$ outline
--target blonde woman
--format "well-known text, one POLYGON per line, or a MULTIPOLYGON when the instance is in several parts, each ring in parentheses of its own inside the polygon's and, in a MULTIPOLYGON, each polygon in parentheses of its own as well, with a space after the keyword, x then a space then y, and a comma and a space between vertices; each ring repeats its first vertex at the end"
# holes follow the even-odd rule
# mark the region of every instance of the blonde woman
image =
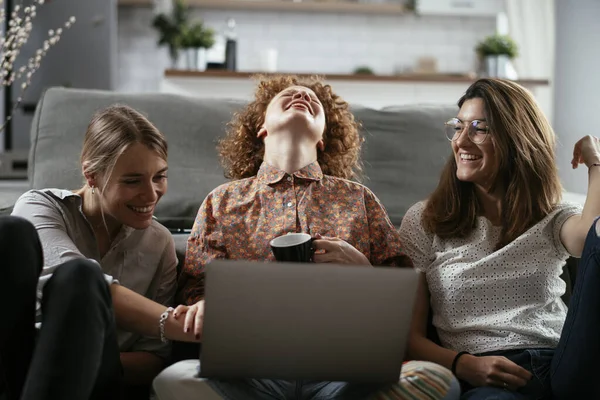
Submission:
POLYGON ((87 130, 81 155, 81 163, 86 185, 75 191, 55 189, 31 190, 20 197, 11 216, 0 220, 0 254, 2 258, 0 286, 0 298, 5 306, 0 332, 0 388, 3 382, 9 399, 119 399, 124 386, 147 385, 162 368, 170 349, 165 337, 194 341, 194 336, 183 333, 183 325, 174 318, 167 308, 173 301, 177 264, 173 240, 169 232, 152 218, 156 205, 167 189, 167 144, 163 135, 141 114, 126 106, 112 106, 95 114, 87 130), (36 331, 34 323, 42 326, 36 331))
POLYGON ((463 384, 463 399, 478 400, 600 398, 599 387, 595 381, 600 347, 600 274, 597 251, 598 237, 595 229, 590 229, 600 212, 600 147, 596 138, 588 136, 576 143, 572 161, 573 169, 584 163, 589 173, 588 196, 584 207, 561 203, 561 189, 555 157, 555 136, 550 125, 529 92, 514 82, 495 79, 481 79, 472 84, 458 103, 460 109, 456 117, 445 124, 452 151, 437 187, 428 199, 413 206, 403 220, 400 232, 406 250, 417 268, 423 272, 409 346, 411 357, 432 361, 452 369, 463 384), (581 257, 576 286, 568 311, 561 297, 565 292, 565 282, 559 277, 568 256, 581 257), (440 341, 439 345, 426 337, 427 315, 430 305, 440 341))

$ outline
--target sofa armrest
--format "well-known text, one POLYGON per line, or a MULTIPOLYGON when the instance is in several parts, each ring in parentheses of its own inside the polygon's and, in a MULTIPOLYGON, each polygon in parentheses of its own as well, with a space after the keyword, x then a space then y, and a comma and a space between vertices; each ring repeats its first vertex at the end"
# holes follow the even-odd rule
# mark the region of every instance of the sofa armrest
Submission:
POLYGON ((185 258, 185 255, 187 243, 187 239, 190 233, 188 229, 183 231, 172 231, 172 235, 174 240, 176 249, 176 254, 178 259, 177 272, 178 277, 182 269, 185 258))
POLYGON ((8 207, 4 207, 0 208, 0 217, 4 216, 8 216, 12 213, 13 207, 14 206, 10 206, 8 207))
POLYGON ((11 213, 14 206, 19 197, 29 189, 29 183, 26 181, 14 181, 10 180, 8 181, 4 181, 0 183, 0 215, 8 215, 11 213))

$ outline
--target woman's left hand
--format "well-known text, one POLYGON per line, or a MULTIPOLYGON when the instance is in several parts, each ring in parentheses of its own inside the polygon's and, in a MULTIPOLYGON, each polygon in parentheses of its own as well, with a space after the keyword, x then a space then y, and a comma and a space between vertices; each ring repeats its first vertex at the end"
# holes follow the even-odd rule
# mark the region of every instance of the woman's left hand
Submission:
POLYGON ((354 247, 342 239, 334 237, 322 237, 321 235, 317 234, 313 240, 313 246, 315 250, 313 257, 314 263, 328 263, 341 264, 364 265, 371 265, 367 257, 354 247))
POLYGON ((600 163, 600 139, 594 136, 587 135, 581 139, 575 144, 573 152, 573 158, 571 162, 574 169, 580 164, 585 164, 589 168, 592 164, 596 163, 600 163))
POLYGON ((184 326, 183 328, 185 333, 193 332, 197 340, 200 340, 203 328, 204 314, 204 300, 201 300, 196 303, 190 306, 180 305, 174 310, 173 315, 175 319, 179 319, 180 317, 184 316, 184 326))

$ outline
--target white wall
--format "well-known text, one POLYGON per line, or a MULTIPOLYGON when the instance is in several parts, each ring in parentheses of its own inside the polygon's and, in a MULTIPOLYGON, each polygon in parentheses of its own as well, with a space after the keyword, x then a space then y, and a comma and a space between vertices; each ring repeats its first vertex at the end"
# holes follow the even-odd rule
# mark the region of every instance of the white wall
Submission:
MULTIPOLYGON (((278 52, 278 69, 283 72, 326 73, 350 73, 358 66, 367 65, 379 74, 391 74, 403 69, 413 67, 419 56, 433 56, 437 58, 439 71, 446 73, 466 73, 475 69, 475 55, 473 50, 478 41, 495 31, 495 19, 491 17, 444 17, 405 15, 364 15, 270 12, 194 10, 194 16, 204 19, 205 24, 219 31, 223 31, 227 17, 235 17, 239 39, 238 66, 239 71, 257 71, 260 65, 259 56, 261 49, 276 48, 278 52)), ((150 8, 130 7, 119 7, 119 89, 123 91, 156 91, 164 69, 170 65, 166 50, 156 51, 156 32, 151 28, 152 12, 150 8)))
POLYGON ((588 134, 600 136, 600 0, 556 0, 556 59, 554 93, 554 127, 559 139, 558 162, 562 181, 567 190, 582 193, 587 192, 587 171, 586 167, 573 170, 570 165, 574 143, 582 137, 588 134))

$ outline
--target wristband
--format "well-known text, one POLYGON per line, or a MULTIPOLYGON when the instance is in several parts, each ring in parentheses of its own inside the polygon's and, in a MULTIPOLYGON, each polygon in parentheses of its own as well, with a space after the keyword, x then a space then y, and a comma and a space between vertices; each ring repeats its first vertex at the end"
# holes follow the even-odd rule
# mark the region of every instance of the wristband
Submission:
POLYGON ((457 363, 460 357, 466 354, 469 354, 470 356, 470 353, 466 351, 460 351, 454 358, 454 359, 452 363, 451 370, 452 374, 456 376, 456 371, 457 363))

